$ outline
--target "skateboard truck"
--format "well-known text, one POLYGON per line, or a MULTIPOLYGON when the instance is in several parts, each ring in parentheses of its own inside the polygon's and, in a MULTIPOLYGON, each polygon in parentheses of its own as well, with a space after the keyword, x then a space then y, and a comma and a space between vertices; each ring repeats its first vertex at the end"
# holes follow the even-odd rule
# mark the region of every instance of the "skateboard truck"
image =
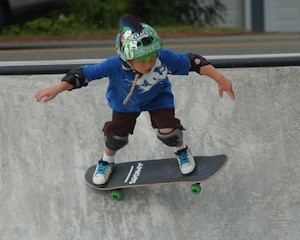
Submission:
MULTIPOLYGON (((110 195, 110 196, 112 199, 117 201, 121 201, 123 197, 121 189, 113 189, 115 190, 111 190, 110 195)), ((202 189, 201 187, 201 183, 196 183, 192 185, 191 184, 190 189, 191 193, 196 195, 200 194, 202 189)))

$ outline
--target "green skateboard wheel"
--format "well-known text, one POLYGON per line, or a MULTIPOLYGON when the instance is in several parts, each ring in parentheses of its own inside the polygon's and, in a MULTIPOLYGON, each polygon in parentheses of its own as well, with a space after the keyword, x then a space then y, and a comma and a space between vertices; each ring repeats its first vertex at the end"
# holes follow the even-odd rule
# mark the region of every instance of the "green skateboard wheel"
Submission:
POLYGON ((190 190, 192 193, 198 195, 196 194, 200 194, 201 190, 201 188, 200 184, 193 184, 192 186, 191 184, 190 190))
POLYGON ((122 195, 121 190, 112 190, 110 194, 110 197, 115 200, 118 201, 122 200, 122 195))

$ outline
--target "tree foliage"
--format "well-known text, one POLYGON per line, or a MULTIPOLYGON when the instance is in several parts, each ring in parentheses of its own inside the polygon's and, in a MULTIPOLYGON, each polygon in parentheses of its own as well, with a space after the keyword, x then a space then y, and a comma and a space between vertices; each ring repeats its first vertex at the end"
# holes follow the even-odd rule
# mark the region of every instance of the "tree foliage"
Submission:
POLYGON ((82 21, 95 26, 99 27, 107 28, 116 27, 116 23, 117 23, 120 16, 127 10, 128 6, 128 1, 116 0, 69 0, 68 2, 69 14, 75 15, 82 21))
POLYGON ((67 0, 67 7, 54 11, 51 18, 44 17, 18 25, 9 26, 4 29, 4 33, 7 35, 38 34, 49 35, 72 34, 85 34, 96 33, 103 30, 113 29, 117 29, 118 25, 119 19, 124 13, 129 13, 141 19, 142 21, 154 26, 167 27, 183 25, 196 26, 213 26, 220 21, 222 21, 226 10, 220 0, 129 0, 67 0))
POLYGON ((69 0, 69 9, 71 13, 80 17, 86 21, 99 27, 109 28, 110 27, 117 27, 119 17, 125 13, 129 13, 138 17, 143 21, 155 26, 165 26, 179 24, 185 24, 201 26, 208 25, 212 26, 220 21, 223 21, 223 15, 225 12, 225 7, 220 0, 139 0, 79 0, 71 1, 69 0))
POLYGON ((151 1, 139 0, 131 1, 132 10, 132 14, 135 14, 141 17, 143 21, 148 22, 153 25, 166 26, 176 24, 182 24, 202 26, 209 25, 211 26, 215 24, 219 21, 223 21, 223 15, 225 12, 225 6, 218 0, 162 0, 164 1, 157 0, 151 1))

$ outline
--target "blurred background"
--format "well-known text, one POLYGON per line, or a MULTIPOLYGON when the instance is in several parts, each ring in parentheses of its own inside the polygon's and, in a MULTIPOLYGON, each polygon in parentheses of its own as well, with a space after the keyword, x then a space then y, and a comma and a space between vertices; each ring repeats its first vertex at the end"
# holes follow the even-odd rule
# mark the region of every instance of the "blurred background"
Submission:
POLYGON ((1 0, 0 9, 0 27, 3 31, 3 35, 9 36, 38 34, 55 35, 78 34, 94 34, 117 27, 119 17, 125 13, 130 13, 157 27, 174 27, 185 26, 201 28, 228 28, 238 30, 268 32, 275 32, 300 31, 300 2, 296 0, 288 0, 284 1, 278 0, 173 0, 154 1, 136 0, 1 0))
POLYGON ((4 61, 17 60, 41 60, 106 58, 116 54, 114 44, 114 40, 118 27, 119 18, 125 13, 131 13, 154 27, 163 39, 165 48, 170 48, 176 51, 187 52, 198 52, 205 55, 221 55, 271 53, 298 53, 300 48, 300 1, 296 0, 175 0, 156 0, 150 1, 138 0, 26 0, 1 0, 0 11, 0 60, 4 61))

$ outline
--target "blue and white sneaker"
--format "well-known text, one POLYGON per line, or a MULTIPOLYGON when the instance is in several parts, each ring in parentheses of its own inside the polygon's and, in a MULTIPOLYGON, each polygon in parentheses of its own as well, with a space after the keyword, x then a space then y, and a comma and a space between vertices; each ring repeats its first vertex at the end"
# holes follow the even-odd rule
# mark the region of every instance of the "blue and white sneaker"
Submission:
POLYGON ((100 160, 97 165, 93 176, 93 183, 97 185, 105 185, 107 182, 109 178, 111 173, 112 173, 114 165, 114 163, 111 163, 111 164, 105 161, 101 160, 100 160))
POLYGON ((196 166, 194 158, 189 148, 187 146, 186 148, 179 151, 174 154, 176 154, 180 169, 182 173, 183 174, 185 175, 190 173, 194 170, 196 166))

